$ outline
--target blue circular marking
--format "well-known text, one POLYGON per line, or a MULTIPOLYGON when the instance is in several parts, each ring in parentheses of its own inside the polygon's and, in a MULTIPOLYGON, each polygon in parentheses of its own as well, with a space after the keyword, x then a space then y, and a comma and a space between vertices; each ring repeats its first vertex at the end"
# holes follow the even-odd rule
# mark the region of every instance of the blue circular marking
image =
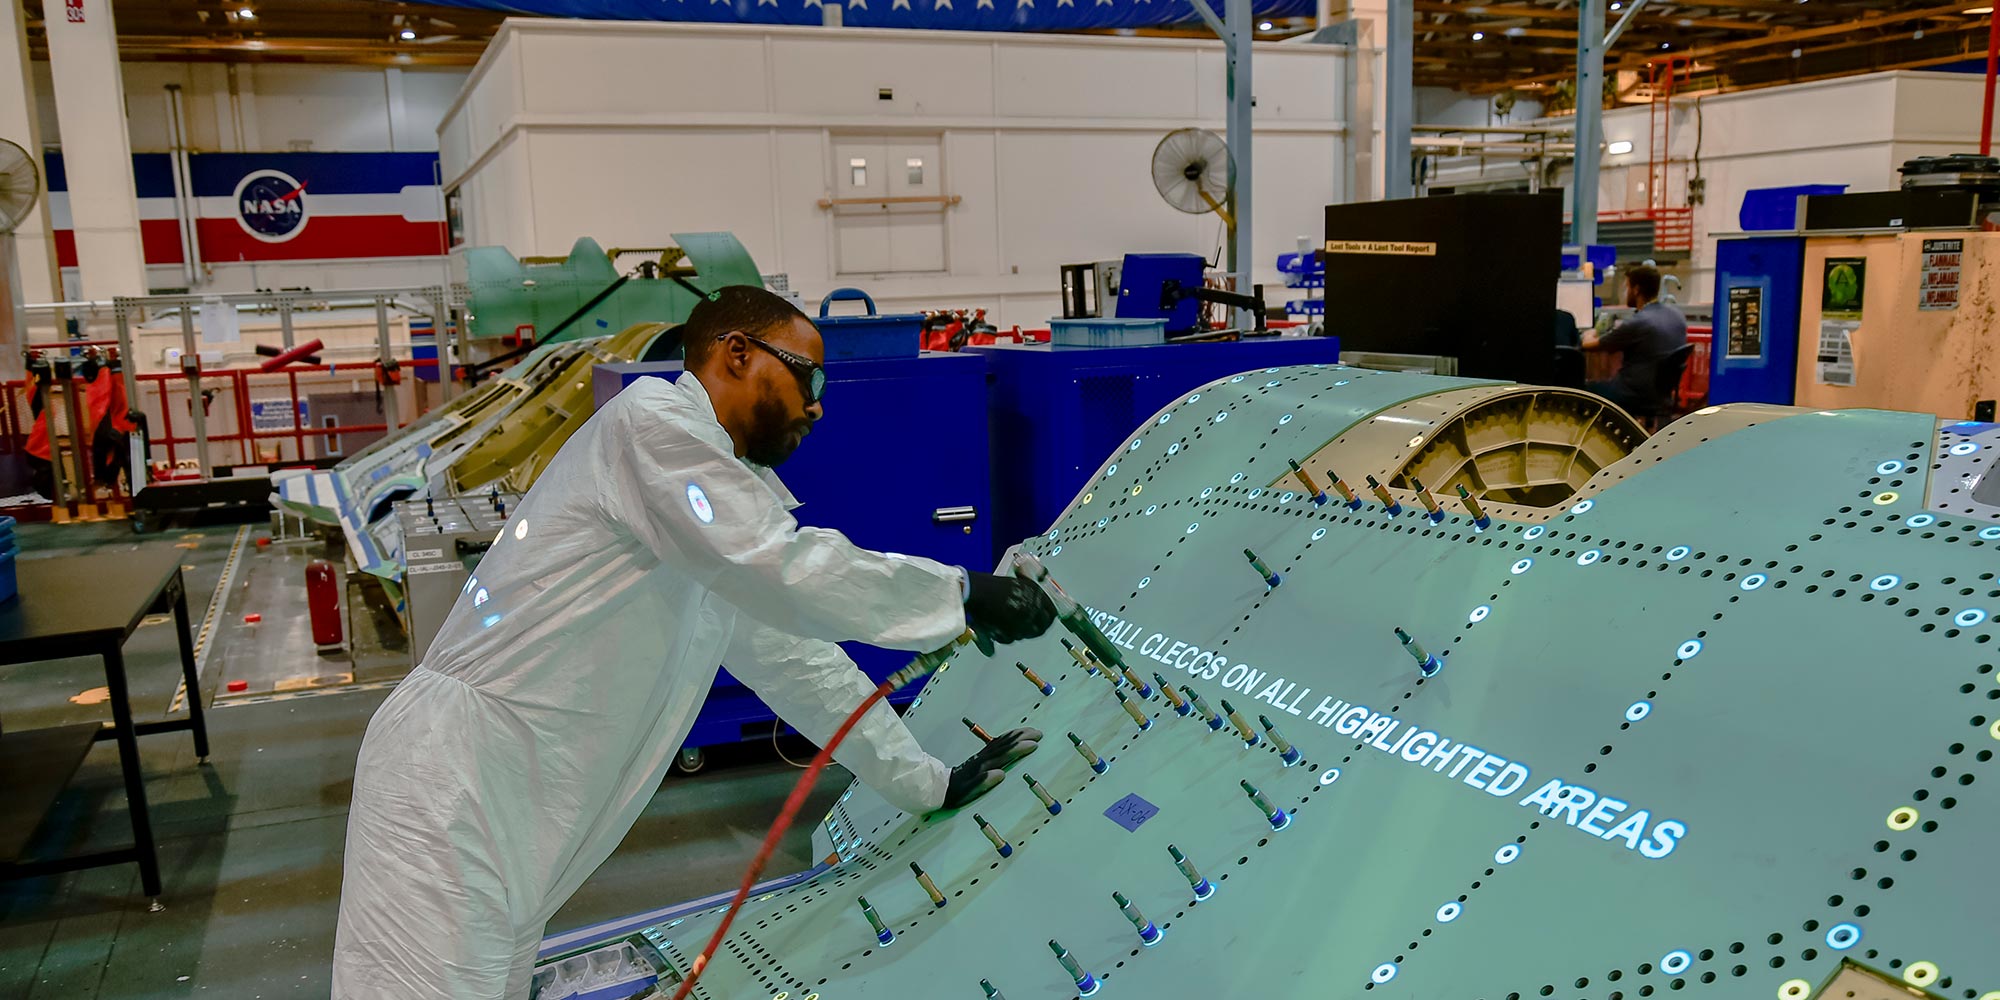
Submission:
POLYGON ((1097 527, 1102 528, 1108 524, 1108 517, 1104 518, 1100 518, 1097 523, 1097 527))
POLYGON ((1296 494, 1291 491, 1286 491, 1281 495, 1280 500, 1281 503, 1288 503, 1296 498, 1296 494))
POLYGON ((1157 425, 1163 425, 1169 421, 1171 417, 1171 413, 1163 413, 1157 420, 1157 425))
POLYGON ((1231 484, 1239 483, 1245 478, 1244 474, 1239 472, 1233 475, 1230 481, 1231 484))
POLYGON ((1398 967, 1393 963, 1385 962, 1374 969, 1371 975, 1371 980, 1377 984, 1385 984, 1394 979, 1398 971, 1398 967))
POLYGON ((1469 616, 1469 622, 1475 624, 1484 620, 1488 617, 1491 612, 1490 606, 1482 605, 1473 609, 1469 616))
POLYGON ((1144 514, 1149 516, 1155 513, 1158 509, 1157 505, 1149 505, 1149 507, 1145 509, 1144 514))
POLYGON ((1511 863, 1518 858, 1521 852, 1519 846, 1515 844, 1508 844, 1503 846, 1495 853, 1494 858, 1495 864, 1506 865, 1511 863))
POLYGON ((1128 452, 1137 450, 1143 442, 1143 438, 1139 438, 1133 440, 1128 446, 1128 452))
POLYGON ((1327 529, 1322 527, 1315 530, 1311 536, 1312 540, 1316 541, 1324 537, 1327 529))
POLYGON ((1670 562, 1676 562, 1688 557, 1691 551, 1689 547, 1683 545, 1672 548, 1665 554, 1665 559, 1670 562))
POLYGON ((1675 950, 1662 957, 1659 968, 1668 975, 1677 975, 1685 971, 1691 966, 1693 959, 1691 954, 1684 950, 1675 950))
POLYGON ((1959 627, 1970 627, 1975 626, 1987 619, 1988 613, 1983 609, 1972 608, 1961 611, 1957 614, 1954 620, 1959 627))
POLYGON ((1197 523, 1191 523, 1186 529, 1185 534, 1191 535, 1198 530, 1199 524, 1197 523))
POLYGON ((1893 574, 1883 574, 1873 579, 1870 583, 1870 588, 1878 592, 1893 589, 1901 583, 1900 577, 1893 574))
POLYGON ((1226 420, 1228 413, 1225 411, 1221 411, 1214 417, 1214 423, 1218 424, 1226 420))
POLYGON ((1330 768, 1320 776, 1319 781, 1322 786, 1330 785, 1339 779, 1341 773, 1339 768, 1330 768))
POLYGON ((1972 454, 1980 450, 1980 445, 1975 442, 1969 441, 1964 441, 1954 445, 1949 449, 1949 453, 1955 456, 1963 456, 1972 454))
POLYGON ((1240 375, 1229 378, 1229 382, 1233 384, 1242 382, 1246 376, 1240 375))
POLYGON ((1936 519, 1933 515, 1925 514, 1918 514, 1907 518, 1905 522, 1907 526, 1914 527, 1927 527, 1934 523, 1936 519))
POLYGON ((1630 705, 1625 713, 1625 718, 1630 722, 1638 722, 1648 717, 1652 709, 1650 702, 1642 700, 1630 705))
POLYGON ((1052 557, 1061 553, 1063 548, 1061 545, 1057 545, 1051 550, 1050 554, 1052 557))
POLYGON ((1146 589, 1150 583, 1150 576, 1146 576, 1141 579, 1137 585, 1137 589, 1146 589))
POLYGON ((1052 528, 1046 535, 1045 537, 1050 540, 1056 539, 1059 535, 1060 528, 1052 528))
POLYGON ((1983 529, 1978 533, 1980 538, 1986 540, 2000 540, 2000 525, 1983 529))
POLYGON ((1445 904, 1436 911, 1436 918, 1439 923, 1450 923, 1459 917, 1463 911, 1460 903, 1453 901, 1445 904))
POLYGON ((1262 488, 1254 488, 1246 495, 1251 499, 1255 499, 1261 497, 1264 491, 1262 488))
POLYGON ((1589 566, 1598 561, 1602 555, 1601 550, 1592 549, 1581 554, 1576 559, 1579 566, 1589 566))
POLYGON ((1273 380, 1265 383, 1265 388, 1278 387, 1281 383, 1277 380, 1273 380))
POLYGON ((1106 469, 1106 475, 1116 474, 1118 466, 1115 462, 1106 469))
MULTIPOLYGON (((1277 372, 1279 369, 1276 367, 1268 367, 1263 371, 1268 374, 1277 372)), ((1275 382, 1271 384, 1276 384, 1275 382)))
POLYGON ((1903 466, 1902 462, 1895 460, 1889 460, 1878 465, 1875 470, 1878 475, 1892 475, 1902 470, 1903 466))
POLYGON ((1684 661, 1690 659, 1699 654, 1703 648, 1703 643, 1698 639, 1690 639, 1679 646, 1676 652, 1676 657, 1684 661))
POLYGON ((1201 492, 1200 497, 1205 499, 1212 495, 1214 488, 1206 488, 1201 492))
POLYGON ((1350 384, 1350 380, 1339 380, 1334 383, 1335 386, 1342 386, 1350 384))
POLYGON ((1527 571, 1533 564, 1532 558, 1523 558, 1512 565, 1511 571, 1514 575, 1518 575, 1527 571))
POLYGON ((1743 578, 1739 585, 1740 589, 1747 591, 1753 591, 1764 585, 1767 581, 1766 574, 1756 573, 1743 578))
POLYGON ((1181 447, 1179 443, 1175 442, 1170 445, 1167 450, 1167 455, 1172 455, 1177 454, 1181 447))
POLYGON ((1293 414, 1284 414, 1278 422, 1281 425, 1288 424, 1293 418, 1293 414))
POLYGON ((1530 528, 1525 532, 1524 537, 1531 540, 1541 537, 1545 532, 1545 526, 1539 525, 1530 528))
POLYGON ((1201 397, 1201 393, 1193 393, 1188 399, 1188 402, 1193 402, 1198 401, 1201 397))
POLYGON ((1852 923, 1840 923, 1829 929, 1825 938, 1827 946, 1833 950, 1840 951, 1849 949, 1859 942, 1862 936, 1862 931, 1858 926, 1852 923))
POLYGON ((1594 507, 1594 501, 1590 500, 1583 500, 1574 505, 1570 509, 1571 515, 1579 515, 1587 512, 1594 507))

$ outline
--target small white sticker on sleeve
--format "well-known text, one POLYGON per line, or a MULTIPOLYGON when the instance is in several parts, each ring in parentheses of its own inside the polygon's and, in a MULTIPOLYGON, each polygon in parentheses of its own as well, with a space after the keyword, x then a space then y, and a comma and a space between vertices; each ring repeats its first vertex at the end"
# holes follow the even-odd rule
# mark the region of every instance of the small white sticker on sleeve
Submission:
POLYGON ((704 491, 698 484, 689 483, 686 489, 686 493, 690 506, 697 518, 705 524, 710 523, 714 520, 714 511, 704 491))

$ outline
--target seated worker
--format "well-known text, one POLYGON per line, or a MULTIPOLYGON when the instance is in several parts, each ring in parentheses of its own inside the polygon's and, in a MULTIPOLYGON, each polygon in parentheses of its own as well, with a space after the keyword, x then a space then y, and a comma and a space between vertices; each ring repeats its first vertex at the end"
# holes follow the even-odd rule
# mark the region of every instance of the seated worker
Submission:
MULTIPOLYGON (((687 372, 676 381, 648 378, 631 384, 570 437, 517 508, 450 612, 428 654, 373 715, 356 763, 332 979, 336 1000, 525 998, 545 923, 619 843, 655 793, 723 664, 809 739, 824 742, 875 687, 830 639, 915 651, 936 649, 971 628, 987 640, 1010 642, 1043 634, 1055 612, 1039 589, 1023 581, 860 548, 835 531, 799 526, 787 511, 797 503, 771 470, 796 449, 822 415, 824 345, 812 321, 763 288, 729 287, 705 295, 683 326, 687 372)), ((1037 731, 1015 729, 954 769, 927 755, 887 704, 874 705, 839 749, 836 759, 896 806, 914 814, 961 805, 1002 781, 1001 767, 1036 748, 1037 731)))
POLYGON ((1686 320, 1677 309, 1658 301, 1661 273, 1650 265, 1638 265, 1625 273, 1626 303, 1637 311, 1601 337, 1594 329, 1583 334, 1583 350, 1623 351, 1620 369, 1612 380, 1591 382, 1585 387, 1637 415, 1652 415, 1661 408, 1663 401, 1657 382, 1661 363, 1687 342, 1686 320))

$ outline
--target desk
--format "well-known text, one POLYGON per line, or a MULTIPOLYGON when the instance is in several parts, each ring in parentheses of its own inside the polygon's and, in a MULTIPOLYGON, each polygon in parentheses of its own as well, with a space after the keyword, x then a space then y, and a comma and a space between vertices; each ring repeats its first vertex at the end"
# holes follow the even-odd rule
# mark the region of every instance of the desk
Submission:
POLYGON ((5 735, 0 756, 21 765, 0 770, 11 808, 29 807, 26 831, 0 829, 0 848, 23 843, 81 761, 82 751, 67 746, 66 736, 84 744, 112 738, 117 743, 134 837, 133 846, 42 861, 11 861, 12 853, 0 856, 0 881, 133 861, 139 865, 144 889, 156 910, 161 889, 158 860, 143 783, 137 736, 190 729, 198 759, 205 760, 209 751, 178 549, 163 547, 17 562, 19 597, 0 606, 0 665, 93 655, 103 659, 113 721, 109 728, 93 724, 5 735), (147 615, 170 607, 174 614, 189 711, 187 719, 134 723, 121 647, 147 615))

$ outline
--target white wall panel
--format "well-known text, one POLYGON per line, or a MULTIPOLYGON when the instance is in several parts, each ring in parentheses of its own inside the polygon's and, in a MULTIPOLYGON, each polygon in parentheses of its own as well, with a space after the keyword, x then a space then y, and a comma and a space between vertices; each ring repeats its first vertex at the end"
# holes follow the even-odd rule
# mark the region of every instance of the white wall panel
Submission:
POLYGON ((906 41, 885 41, 880 32, 851 38, 823 35, 805 38, 796 34, 774 34, 771 44, 775 110, 780 113, 884 118, 989 115, 993 106, 990 44, 975 40, 954 40, 951 34, 914 32, 906 41), (879 89, 891 88, 893 100, 880 100, 879 89))
POLYGON ((947 210, 948 258, 955 276, 991 276, 999 274, 999 242, 1002 225, 996 157, 996 132, 953 132, 944 137, 945 192, 963 198, 960 204, 947 210))
POLYGON ((827 212, 816 205, 818 200, 829 195, 824 133, 816 128, 779 131, 772 138, 777 183, 773 195, 775 219, 774 245, 755 258, 768 272, 790 272, 805 276, 827 275, 832 273, 827 212))
POLYGON ((766 110, 765 45, 761 36, 664 38, 649 34, 553 32, 519 35, 527 111, 538 113, 585 113, 597 118, 675 110, 710 112, 761 112, 766 110))
POLYGON ((673 133, 566 130, 549 134, 531 133, 527 161, 534 208, 535 229, 532 249, 509 247, 516 253, 565 254, 578 236, 591 236, 604 246, 662 246, 673 232, 731 230, 756 254, 771 252, 775 242, 770 192, 774 189, 767 133, 723 130, 678 130, 673 133))
POLYGON ((1339 62, 1302 46, 1256 46, 1253 64, 1253 85, 1257 101, 1254 111, 1255 121, 1335 121, 1342 117, 1339 62))
POLYGON ((1001 273, 1047 272, 1045 281, 1056 284, 1059 264, 1112 258, 1127 252, 1193 251, 1209 255, 1215 245, 1213 216, 1194 218, 1165 205, 1151 184, 1149 163, 1158 136, 1146 132, 1081 134, 1014 131, 1001 134, 998 147, 1000 201, 1005 229, 1001 273))
POLYGON ((1083 47, 1072 44, 1009 44, 998 46, 998 112, 1002 117, 1127 119, 1157 120, 1187 123, 1199 115, 1203 85, 1197 65, 1197 49, 1190 47, 1083 47))
POLYGON ((477 76, 458 113, 467 117, 469 150, 474 162, 499 140, 506 124, 519 113, 524 99, 518 33, 508 40, 503 34, 503 43, 489 49, 477 76))

